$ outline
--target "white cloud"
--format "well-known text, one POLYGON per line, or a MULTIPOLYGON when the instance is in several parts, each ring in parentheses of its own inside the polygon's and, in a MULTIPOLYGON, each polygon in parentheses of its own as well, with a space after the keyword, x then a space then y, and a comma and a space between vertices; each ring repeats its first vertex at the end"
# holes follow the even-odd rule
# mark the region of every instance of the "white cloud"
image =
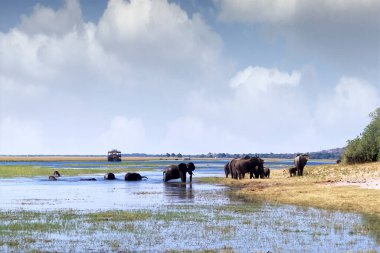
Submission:
POLYGON ((254 91, 266 91, 277 86, 295 86, 299 84, 301 77, 301 73, 298 71, 294 71, 290 74, 281 72, 277 69, 269 69, 261 67, 254 67, 250 66, 242 71, 238 72, 236 76, 231 79, 230 84, 231 88, 236 88, 240 86, 244 86, 248 89, 254 89, 254 91))
POLYGON ((131 62, 139 67, 143 66, 157 69, 175 76, 178 70, 182 75, 195 70, 206 73, 217 63, 221 48, 221 41, 218 35, 212 31, 208 25, 196 14, 191 18, 178 6, 172 3, 170 4, 163 0, 152 1, 150 0, 133 0, 129 2, 121 0, 110 0, 108 6, 99 22, 96 36, 98 41, 103 47, 105 51, 114 53, 124 61, 131 62))
POLYGON ((347 77, 342 77, 334 87, 323 90, 314 90, 309 94, 310 90, 306 88, 307 84, 301 80, 302 73, 297 70, 286 72, 276 69, 249 66, 236 74, 231 80, 230 87, 232 92, 226 97, 213 97, 208 94, 200 93, 192 95, 193 99, 189 101, 189 115, 203 124, 188 124, 203 126, 202 130, 197 130, 205 135, 199 139, 208 140, 207 135, 220 136, 214 140, 226 152, 268 152, 304 152, 344 146, 347 139, 354 137, 360 133, 369 121, 368 114, 380 105, 380 98, 375 86, 363 80, 347 77), (227 142, 222 136, 232 136, 235 141, 227 142))
MULTIPOLYGON (((368 114, 377 108, 376 107, 380 106, 380 98, 378 92, 374 86, 367 82, 356 78, 346 77, 342 77, 336 86, 334 92, 331 94, 327 94, 319 99, 318 106, 316 110, 316 119, 318 119, 317 123, 323 132, 330 132, 328 130, 341 128, 344 133, 348 132, 355 133, 355 136, 359 134, 369 120, 368 114)), ((341 133, 334 133, 339 135, 341 133)))
POLYGON ((43 127, 41 123, 33 120, 23 120, 13 117, 5 117, 0 119, 0 154, 40 154, 44 152, 43 147, 43 127))
POLYGON ((43 6, 39 4, 34 7, 34 11, 31 16, 21 15, 21 24, 19 25, 19 29, 24 32, 31 35, 38 34, 59 35, 67 33, 77 29, 80 29, 83 24, 79 2, 76 0, 65 0, 65 7, 56 11, 48 7, 43 6))
POLYGON ((216 2, 219 8, 219 18, 226 22, 234 22, 243 23, 259 27, 267 34, 277 35, 293 57, 297 56, 310 62, 323 61, 328 65, 333 63, 335 67, 351 73, 367 74, 376 75, 380 66, 380 24, 379 20, 380 6, 380 1, 374 0, 357 1, 353 0, 342 1, 320 0, 314 1, 292 0, 287 1, 275 0, 221 0, 216 2))
POLYGON ((111 121, 108 129, 101 135, 100 139, 100 143, 105 151, 110 148, 117 148, 121 150, 126 153, 131 152, 143 152, 147 144, 147 139, 146 132, 144 124, 142 120, 137 118, 128 118, 121 116, 117 116, 111 121))
MULTIPOLYGON (((82 153, 97 152, 101 148, 88 147, 90 139, 99 139, 100 127, 104 127, 104 122, 119 115, 125 115, 127 123, 116 119, 105 134, 103 145, 113 144, 105 140, 110 139, 125 147, 123 151, 136 151, 127 143, 118 142, 116 136, 112 133, 138 128, 142 123, 136 119, 136 111, 145 112, 144 116, 160 113, 169 102, 162 103, 157 98, 169 100, 183 94, 187 91, 205 84, 208 77, 213 78, 214 73, 218 68, 222 45, 220 37, 196 14, 190 17, 177 5, 162 0, 154 1, 145 0, 141 1, 110 1, 98 23, 85 23, 82 18, 79 1, 67 0, 64 6, 56 10, 40 5, 35 7, 32 14, 22 16, 20 25, 5 33, 0 31, 0 111, 22 118, 26 116, 49 125, 48 133, 40 138, 54 135, 54 127, 58 124, 63 136, 70 136, 70 140, 57 140, 56 143, 63 143, 61 147, 50 147, 55 143, 49 139, 44 141, 46 152, 71 152, 82 153), (87 123, 80 125, 78 131, 72 129, 85 117, 87 123), (157 92, 166 92, 157 96, 157 92), (81 138, 86 140, 78 143, 81 138)), ((143 151, 142 145, 132 136, 120 136, 124 139, 131 139, 135 147, 143 151)), ((183 103, 178 103, 169 109, 177 115, 183 103)), ((164 120, 158 119, 156 123, 164 125, 164 120)), ((139 137, 143 138, 143 132, 138 132, 139 137)))
POLYGON ((209 120, 191 116, 183 116, 185 117, 180 117, 168 123, 167 131, 161 143, 161 150, 168 150, 165 152, 180 152, 183 154, 196 154, 212 152, 225 152, 227 149, 231 152, 244 152, 245 148, 250 147, 251 150, 257 148, 254 141, 246 139, 238 134, 233 133, 227 130, 224 125, 217 125, 209 120))

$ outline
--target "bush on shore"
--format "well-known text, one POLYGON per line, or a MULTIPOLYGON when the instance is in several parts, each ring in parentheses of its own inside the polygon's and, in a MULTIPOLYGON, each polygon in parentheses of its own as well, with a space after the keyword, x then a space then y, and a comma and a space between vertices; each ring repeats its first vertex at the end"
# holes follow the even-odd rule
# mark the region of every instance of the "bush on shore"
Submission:
POLYGON ((370 123, 359 136, 352 140, 349 140, 347 146, 343 155, 343 161, 349 164, 361 163, 379 161, 380 157, 380 108, 377 108, 370 116, 372 119, 370 123))

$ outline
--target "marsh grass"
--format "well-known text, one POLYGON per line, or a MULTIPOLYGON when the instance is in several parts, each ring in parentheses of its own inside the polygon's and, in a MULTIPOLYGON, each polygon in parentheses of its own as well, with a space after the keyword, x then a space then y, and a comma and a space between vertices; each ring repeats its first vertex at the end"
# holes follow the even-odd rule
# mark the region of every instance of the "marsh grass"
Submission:
POLYGON ((140 210, 136 211, 114 211, 98 212, 94 213, 86 214, 87 220, 89 222, 95 222, 114 221, 112 222, 119 221, 131 221, 146 220, 152 217, 152 212, 148 210, 140 210))
POLYGON ((323 165, 319 166, 305 167, 304 173, 304 177, 289 177, 288 173, 284 174, 282 170, 272 170, 270 179, 251 179, 235 180, 223 178, 212 178, 200 179, 204 182, 213 182, 230 186, 233 194, 251 202, 266 201, 277 203, 301 205, 333 210, 350 211, 380 216, 380 190, 372 189, 360 188, 356 186, 340 186, 335 184, 341 182, 364 182, 369 179, 376 178, 380 178, 380 162, 357 165, 323 165))
MULTIPOLYGON (((28 177, 42 176, 46 176, 51 175, 57 169, 44 167, 26 166, 0 166, 0 178, 28 177)), ((145 168, 139 168, 135 169, 131 168, 118 168, 111 167, 106 169, 102 168, 90 168, 76 169, 62 168, 58 169, 62 176, 75 176, 93 174, 97 174, 104 173, 112 171, 114 173, 118 173, 136 171, 148 171, 153 169, 145 168)))
MULTIPOLYGON (((234 252, 235 245, 237 251, 241 253, 241 242, 245 245, 251 240, 250 236, 238 242, 235 240, 244 233, 262 233, 257 228, 278 226, 284 237, 292 237, 292 243, 308 243, 302 241, 305 235, 310 235, 313 239, 321 242, 325 240, 324 235, 335 228, 353 236, 366 236, 373 233, 371 225, 379 221, 376 217, 368 216, 368 220, 363 223, 354 222, 346 227, 329 222, 335 215, 327 211, 319 213, 321 221, 315 220, 308 225, 301 221, 286 220, 277 218, 272 219, 271 212, 257 212, 251 208, 242 209, 235 205, 230 205, 226 208, 211 206, 181 205, 172 205, 155 210, 113 210, 88 213, 84 211, 63 210, 59 211, 36 212, 28 211, 0 212, 0 251, 25 252, 57 252, 66 251, 75 252, 80 251, 85 252, 152 251, 164 251, 161 245, 167 234, 178 233, 178 241, 189 239, 186 243, 193 242, 202 243, 204 250, 190 250, 185 242, 183 249, 171 244, 173 240, 167 240, 164 249, 170 249, 166 252, 234 252), (10 224, 16 224, 10 229, 10 224), (297 241, 298 236, 302 239, 297 241), (229 247, 223 245, 233 246, 229 247)), ((264 241, 267 249, 279 249, 271 252, 284 252, 284 246, 287 242, 280 242, 265 234, 259 234, 264 241)), ((299 215, 302 208, 292 208, 289 211, 288 215, 299 215)), ((261 252, 255 242, 256 249, 252 252, 261 252)), ((251 206, 256 208, 256 204, 251 206)))

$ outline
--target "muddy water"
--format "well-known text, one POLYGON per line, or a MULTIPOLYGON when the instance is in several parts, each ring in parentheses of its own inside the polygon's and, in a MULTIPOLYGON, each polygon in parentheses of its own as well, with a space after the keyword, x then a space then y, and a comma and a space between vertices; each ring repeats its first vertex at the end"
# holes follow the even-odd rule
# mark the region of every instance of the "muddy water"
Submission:
MULTIPOLYGON (((111 210, 143 210, 158 214, 177 213, 181 215, 168 220, 157 215, 149 219, 130 222, 126 221, 102 224, 103 228, 90 232, 91 225, 82 220, 83 225, 75 229, 42 235, 43 241, 49 241, 47 246, 36 244, 34 249, 48 249, 54 251, 66 251, 61 248, 65 245, 67 251, 149 251, 154 252, 168 250, 229 250, 235 252, 337 252, 380 251, 378 226, 372 226, 374 219, 351 213, 334 212, 311 208, 302 208, 286 205, 274 205, 266 203, 247 203, 231 195, 230 189, 222 186, 201 183, 197 182, 197 177, 222 176, 224 161, 194 161, 197 167, 192 183, 182 184, 177 180, 167 183, 162 183, 162 167, 174 161, 153 161, 118 164, 100 163, 54 163, 32 164, 38 166, 47 166, 53 169, 61 168, 106 167, 111 171, 114 166, 127 168, 136 171, 140 168, 153 168, 153 171, 140 171, 149 179, 138 182, 124 182, 123 178, 124 174, 116 174, 117 181, 103 181, 103 174, 98 174, 75 177, 62 176, 58 181, 48 181, 46 177, 0 179, 0 211, 44 211, 72 210, 83 213, 111 210), (98 181, 80 181, 80 179, 94 177, 98 181)), ((288 167, 287 162, 268 165, 272 168, 288 167)), ((13 250, 5 246, 0 244, 0 251, 13 250)))

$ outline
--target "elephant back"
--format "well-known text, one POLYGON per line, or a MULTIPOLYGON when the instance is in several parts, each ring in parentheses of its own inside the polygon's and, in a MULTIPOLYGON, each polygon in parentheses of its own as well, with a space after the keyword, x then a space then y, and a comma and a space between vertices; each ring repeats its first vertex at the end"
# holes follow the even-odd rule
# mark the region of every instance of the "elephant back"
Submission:
MULTIPOLYGON (((167 181, 172 179, 176 179, 180 178, 180 172, 178 166, 179 165, 168 165, 164 170, 164 181, 167 182, 167 181)), ((185 166, 186 168, 186 165, 185 166)))
POLYGON ((295 167, 297 168, 302 167, 302 168, 306 165, 308 160, 308 156, 304 155, 297 155, 299 156, 295 157, 294 162, 295 167))
POLYGON ((115 180, 116 178, 114 174, 112 173, 107 173, 104 175, 104 179, 107 180, 115 180))

